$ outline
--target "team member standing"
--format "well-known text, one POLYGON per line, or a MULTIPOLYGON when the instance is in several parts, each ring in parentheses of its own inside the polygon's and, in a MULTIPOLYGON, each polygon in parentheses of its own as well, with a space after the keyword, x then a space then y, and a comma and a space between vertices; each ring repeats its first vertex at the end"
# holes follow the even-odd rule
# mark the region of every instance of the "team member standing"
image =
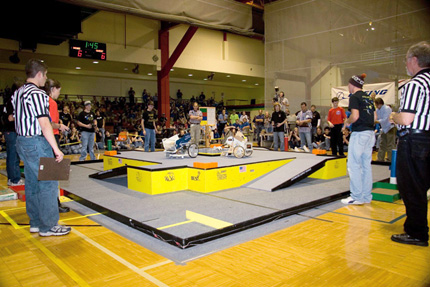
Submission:
POLYGON ((25 183, 21 178, 20 163, 20 159, 16 147, 17 134, 15 129, 14 116, 14 109, 12 104, 11 97, 9 96, 4 107, 4 135, 6 143, 6 151, 7 155, 6 160, 6 168, 8 180, 7 183, 8 186, 13 186, 22 185, 25 183))
POLYGON ((388 161, 390 161, 391 163, 392 151, 395 147, 396 129, 392 123, 390 123, 389 118, 392 112, 391 108, 384 104, 383 98, 375 98, 375 105, 377 109, 377 120, 381 127, 381 134, 380 132, 381 140, 377 157, 378 161, 385 161, 385 154, 387 154, 388 161))
POLYGON ((200 140, 201 128, 200 124, 203 118, 202 112, 199 110, 199 106, 197 102, 194 102, 192 111, 191 109, 189 113, 190 120, 190 124, 191 142, 196 144, 198 147, 200 140))
POLYGON ((331 129, 330 136, 330 143, 332 151, 332 155, 337 156, 338 150, 340 156, 344 156, 342 138, 342 129, 344 121, 347 117, 345 112, 343 108, 339 107, 338 108, 339 100, 336 96, 332 100, 333 107, 329 111, 327 119, 328 124, 331 129))
POLYGON ((274 110, 275 110, 272 114, 271 118, 273 129, 273 133, 274 151, 277 151, 279 146, 280 146, 280 151, 284 151, 284 124, 286 123, 287 119, 285 112, 283 112, 280 108, 280 104, 276 101, 274 105, 274 110))
POLYGON ((351 113, 350 117, 345 122, 346 127, 351 126, 352 133, 349 142, 347 167, 350 179, 350 188, 351 196, 345 199, 342 199, 342 203, 347 204, 360 205, 364 203, 370 203, 372 199, 372 171, 371 164, 373 147, 375 143, 374 126, 377 116, 372 98, 364 92, 362 90, 366 73, 360 76, 354 75, 349 81, 348 88, 350 93, 352 94, 349 100, 349 109, 351 113))
MULTIPOLYGON (((60 136, 59 131, 64 132, 70 129, 65 125, 60 123, 60 119, 57 104, 55 100, 57 100, 60 94, 61 89, 61 85, 58 81, 51 79, 47 79, 44 87, 45 91, 49 96, 49 112, 54 135, 58 147, 60 147, 60 136)), ((70 208, 61 205, 59 198, 58 199, 58 207, 60 213, 65 213, 70 211, 70 208)))
POLYGON ((155 134, 157 129, 156 126, 156 117, 157 119, 154 109, 153 111, 154 106, 154 102, 149 100, 147 110, 143 113, 141 123, 142 128, 144 136, 145 136, 144 147, 145 152, 149 152, 149 148, 151 148, 151 152, 155 152, 155 146, 156 136, 155 134))
POLYGON ((311 111, 307 109, 307 105, 306 102, 302 102, 301 105, 301 111, 298 113, 296 123, 298 127, 300 139, 301 139, 301 144, 302 150, 303 148, 305 152, 311 152, 313 148, 312 141, 311 129, 312 113, 311 111))
POLYGON ((21 159, 24 161, 25 171, 26 210, 30 220, 30 232, 34 233, 39 232, 39 236, 65 235, 69 233, 72 228, 58 225, 59 213, 57 202, 58 186, 58 181, 41 181, 37 180, 39 168, 39 161, 41 157, 51 157, 55 156, 57 162, 61 162, 63 158, 63 154, 58 147, 55 139, 49 117, 49 97, 43 90, 39 88, 44 86, 46 81, 47 67, 42 61, 34 59, 30 59, 26 65, 25 69, 27 77, 26 83, 13 94, 12 101, 14 107, 15 123, 16 131, 18 135, 17 140, 17 149, 21 159))
POLYGON ((81 155, 79 159, 81 161, 85 160, 88 152, 90 155, 90 159, 95 160, 96 158, 94 153, 95 131, 96 126, 97 128, 97 123, 95 114, 91 110, 91 102, 86 100, 84 104, 85 108, 79 115, 78 114, 77 123, 80 128, 81 132, 81 140, 82 144, 81 155))
POLYGON ((428 203, 426 193, 430 186, 430 89, 430 46, 428 42, 421 42, 410 47, 406 55, 406 64, 408 75, 413 75, 412 80, 403 87, 399 113, 391 113, 391 122, 398 124, 399 134, 399 140, 397 150, 397 159, 396 172, 398 189, 405 205, 407 218, 404 224, 404 229, 405 233, 393 235, 391 239, 396 242, 424 246, 428 246, 429 236, 429 230, 427 217, 428 209, 428 203))

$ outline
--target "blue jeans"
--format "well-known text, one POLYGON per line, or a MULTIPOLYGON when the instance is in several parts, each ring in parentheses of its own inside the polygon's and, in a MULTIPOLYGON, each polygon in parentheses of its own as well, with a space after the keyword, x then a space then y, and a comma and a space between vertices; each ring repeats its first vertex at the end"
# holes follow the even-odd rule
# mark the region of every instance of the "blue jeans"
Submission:
POLYGON ((13 183, 17 183, 21 178, 21 173, 19 165, 20 164, 20 160, 19 155, 18 155, 16 146, 17 136, 16 132, 5 132, 4 134, 6 142, 6 151, 7 155, 6 162, 6 167, 8 180, 9 180, 13 183))
POLYGON ((82 131, 81 134, 81 140, 82 144, 81 155, 79 159, 80 161, 84 161, 86 158, 88 152, 89 152, 91 161, 96 159, 94 152, 95 133, 93 132, 82 131))
POLYGON ((145 128, 145 133, 146 133, 145 137, 144 148, 145 152, 148 152, 149 150, 149 146, 151 147, 151 151, 154 152, 155 150, 155 144, 156 138, 155 133, 155 129, 151 129, 145 128))
POLYGON ((375 138, 373 130, 368 130, 366 131, 354 132, 350 135, 348 158, 347 164, 350 180, 350 187, 351 197, 355 200, 367 203, 371 202, 372 198, 371 194, 373 181, 372 178, 372 173, 371 164, 373 147, 375 143, 375 138))
POLYGON ((312 142, 312 138, 310 130, 309 132, 299 132, 299 134, 301 142, 301 148, 305 147, 304 146, 306 144, 310 151, 312 151, 313 147, 312 142))
POLYGON ((26 205, 26 210, 30 220, 30 227, 39 227, 40 232, 46 232, 58 223, 59 218, 59 214, 57 198, 58 194, 58 181, 38 181, 39 161, 41 157, 53 157, 53 152, 50 145, 43 136, 38 136, 28 137, 18 136, 17 141, 17 148, 19 156, 24 162, 25 185, 26 205))
POLYGON ((280 151, 284 151, 284 132, 273 132, 274 152, 275 151, 277 151, 279 146, 278 142, 280 142, 280 151))

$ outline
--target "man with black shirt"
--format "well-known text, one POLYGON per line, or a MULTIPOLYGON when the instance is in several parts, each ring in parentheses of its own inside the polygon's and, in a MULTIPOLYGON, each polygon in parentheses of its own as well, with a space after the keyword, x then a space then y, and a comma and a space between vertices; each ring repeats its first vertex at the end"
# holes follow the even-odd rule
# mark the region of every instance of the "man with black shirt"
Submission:
POLYGON ((316 107, 315 105, 311 105, 312 119, 311 123, 312 127, 312 137, 313 139, 316 135, 317 131, 317 127, 320 126, 321 119, 320 114, 317 110, 316 112, 316 107))
POLYGON ((95 113, 96 117, 97 125, 97 127, 100 132, 101 137, 101 141, 102 143, 104 142, 105 134, 105 118, 103 113, 99 111, 101 110, 99 109, 97 109, 95 113))
POLYGON ((157 129, 156 128, 156 123, 157 119, 154 109, 153 111, 154 106, 154 102, 153 101, 149 101, 147 109, 143 114, 142 117, 141 124, 145 138, 144 147, 145 152, 149 152, 149 147, 151 147, 151 152, 155 152, 155 144, 156 138, 155 134, 157 129))
POLYGON ((274 151, 278 151, 278 146, 280 146, 280 151, 284 151, 284 125, 287 120, 286 113, 281 110, 280 109, 280 105, 277 101, 274 105, 274 107, 275 111, 273 112, 271 117, 273 129, 273 133, 274 151))
POLYGON ((390 121, 398 125, 399 135, 399 140, 397 150, 397 162, 396 167, 397 185, 402 199, 406 208, 406 219, 404 225, 404 229, 405 233, 393 235, 391 239, 396 242, 421 246, 428 246, 429 237, 428 216, 428 205, 427 192, 430 187, 430 85, 430 44, 427 42, 421 42, 410 47, 406 55, 406 66, 408 75, 413 76, 410 82, 404 85, 402 89, 402 95, 400 103, 399 113, 392 113, 390 117, 390 121))
POLYGON ((372 98, 364 92, 362 90, 366 73, 359 76, 355 75, 349 80, 348 88, 350 93, 352 94, 349 100, 349 109, 351 113, 350 117, 345 122, 345 127, 351 127, 351 134, 349 142, 348 157, 347 165, 350 179, 350 188, 351 196, 341 201, 345 204, 360 205, 371 202, 372 198, 371 192, 373 183, 372 178, 372 171, 371 164, 373 147, 375 143, 374 128, 374 124, 377 118, 374 104, 372 98))
POLYGON ((84 161, 86 158, 88 152, 92 161, 96 159, 94 152, 95 133, 95 129, 97 126, 97 122, 95 114, 91 110, 91 101, 85 101, 84 106, 85 104, 85 109, 79 114, 77 123, 80 128, 81 134, 81 142, 82 144, 81 155, 79 159, 80 161, 84 161))

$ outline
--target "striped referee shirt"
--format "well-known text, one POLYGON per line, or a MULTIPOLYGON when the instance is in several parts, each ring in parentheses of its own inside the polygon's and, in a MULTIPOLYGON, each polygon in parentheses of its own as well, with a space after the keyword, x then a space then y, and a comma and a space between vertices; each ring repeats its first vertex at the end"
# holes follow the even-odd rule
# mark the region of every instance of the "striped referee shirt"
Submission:
POLYGON ((402 91, 402 95, 400 103, 399 112, 404 112, 411 113, 415 114, 414 120, 410 125, 406 126, 402 125, 398 125, 399 130, 403 129, 408 128, 425 131, 430 131, 430 69, 423 69, 416 74, 411 80, 411 81, 404 85, 402 91))
POLYGON ((16 133, 21 136, 29 136, 42 135, 42 130, 38 121, 38 118, 43 117, 49 117, 49 96, 42 90, 33 83, 26 83, 15 92, 12 97, 12 103, 14 108, 14 112, 16 133))

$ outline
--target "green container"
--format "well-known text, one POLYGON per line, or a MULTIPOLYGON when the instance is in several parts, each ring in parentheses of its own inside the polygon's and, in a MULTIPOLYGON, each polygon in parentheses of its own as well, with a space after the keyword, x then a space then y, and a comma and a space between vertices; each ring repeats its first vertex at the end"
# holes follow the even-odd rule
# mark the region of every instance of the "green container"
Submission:
POLYGON ((111 151, 112 149, 112 140, 108 139, 107 142, 107 147, 108 151, 111 151))

